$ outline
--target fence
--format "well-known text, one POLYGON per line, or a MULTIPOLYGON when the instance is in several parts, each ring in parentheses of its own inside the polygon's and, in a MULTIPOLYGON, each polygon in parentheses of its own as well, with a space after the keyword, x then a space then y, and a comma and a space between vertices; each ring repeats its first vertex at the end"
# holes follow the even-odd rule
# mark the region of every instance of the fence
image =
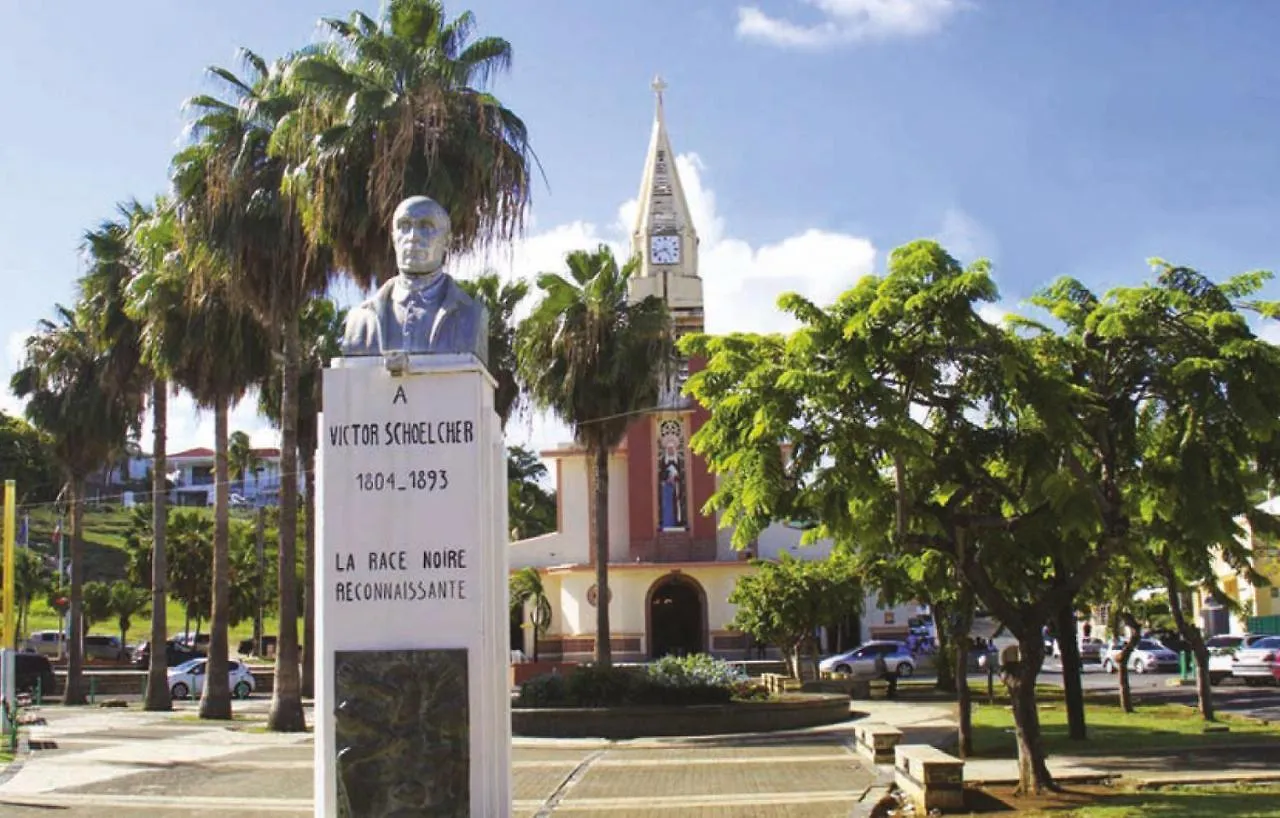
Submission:
POLYGON ((1280 615, 1271 615, 1273 616, 1251 617, 1247 619, 1247 632, 1253 634, 1276 635, 1280 635, 1280 615))

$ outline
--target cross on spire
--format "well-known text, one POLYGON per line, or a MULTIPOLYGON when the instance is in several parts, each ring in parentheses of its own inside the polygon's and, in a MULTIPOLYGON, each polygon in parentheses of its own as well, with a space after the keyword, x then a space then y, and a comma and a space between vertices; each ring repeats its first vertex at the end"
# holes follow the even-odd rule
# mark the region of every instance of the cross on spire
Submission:
POLYGON ((661 105, 663 92, 667 87, 667 83, 662 79, 661 75, 655 75, 653 80, 651 86, 656 95, 658 104, 661 105))

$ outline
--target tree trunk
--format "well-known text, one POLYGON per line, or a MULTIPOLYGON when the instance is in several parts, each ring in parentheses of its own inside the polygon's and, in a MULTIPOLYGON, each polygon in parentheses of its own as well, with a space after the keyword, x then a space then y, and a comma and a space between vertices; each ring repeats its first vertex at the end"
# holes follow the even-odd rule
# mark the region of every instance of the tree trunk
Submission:
POLYGON ((610 630, 608 576, 609 544, 609 476, 608 472, 609 458, 609 447, 600 441, 595 447, 595 472, 594 477, 595 511, 595 549, 597 598, 596 607, 596 620, 595 663, 603 668, 612 664, 610 630))
POLYGON ((314 440, 303 440, 301 453, 305 494, 304 519, 304 589, 303 646, 301 677, 301 695, 306 698, 314 698, 314 684, 315 662, 317 646, 315 642, 315 579, 316 537, 315 526, 317 513, 315 485, 314 481, 316 444, 314 440))
POLYGON ((230 492, 228 462, 228 408, 226 399, 220 399, 214 409, 215 431, 215 517, 212 562, 212 579, 213 587, 209 645, 205 681, 199 708, 199 716, 204 719, 230 719, 232 715, 228 662, 229 656, 228 636, 230 595, 229 590, 229 496, 230 492))
POLYGON ((268 729, 279 732, 303 732, 306 728, 301 698, 297 622, 296 555, 298 446, 297 429, 299 406, 299 337, 298 316, 294 312, 283 323, 283 371, 281 395, 281 468, 278 561, 279 625, 272 701, 268 719, 268 729))
POLYGON ((1161 566, 1165 577, 1171 615, 1182 638, 1191 648, 1197 667, 1197 684, 1198 706, 1204 721, 1216 721, 1208 664, 1209 653, 1199 628, 1188 619, 1182 605, 1182 599, 1179 593, 1176 575, 1166 552, 1162 557, 1161 566))
POLYGON ((931 606, 936 638, 935 656, 936 677, 935 688, 940 691, 955 694, 956 670, 952 665, 952 648, 955 642, 952 631, 951 612, 947 607, 934 601, 931 606))
POLYGON ((1036 680, 1043 663, 1043 641, 1039 628, 1031 627, 1018 634, 1020 655, 1018 661, 1003 668, 1004 680, 1010 693, 1015 724, 1015 733, 1018 752, 1019 794, 1030 795, 1058 789, 1047 767, 1037 707, 1036 680))
POLYGON ((969 654, 971 642, 971 631, 974 605, 971 591, 964 585, 957 608, 956 627, 953 639, 955 646, 956 665, 954 671, 954 679, 957 695, 957 713, 958 745, 961 758, 966 758, 973 755, 972 709, 972 693, 968 683, 969 654))
POLYGON ((153 383, 152 396, 153 424, 154 428, 152 485, 153 523, 151 624, 149 668, 144 707, 148 711, 168 711, 172 709, 171 698, 167 680, 167 572, 166 546, 167 510, 166 454, 167 432, 167 382, 157 378, 153 383))
POLYGON ((71 527, 70 567, 71 575, 69 602, 68 664, 64 701, 65 705, 79 705, 87 702, 83 681, 84 647, 83 590, 83 500, 85 492, 85 478, 75 474, 71 479, 70 513, 71 527))
POLYGON ((1134 712, 1129 673, 1129 661, 1140 640, 1140 625, 1132 613, 1124 612, 1120 615, 1124 623, 1129 628, 1130 633, 1120 654, 1118 671, 1119 677, 1119 691, 1120 705, 1123 712, 1130 713, 1134 712))
POLYGON ((266 508, 260 505, 257 510, 256 527, 256 556, 257 560, 254 622, 253 627, 253 651, 255 656, 261 657, 265 656, 263 644, 263 609, 265 602, 265 524, 266 508))
POLYGON ((1053 615, 1061 659, 1065 702, 1067 717, 1069 739, 1076 741, 1083 741, 1087 739, 1087 730, 1084 703, 1082 676, 1082 663, 1074 607, 1074 600, 1069 600, 1053 615))

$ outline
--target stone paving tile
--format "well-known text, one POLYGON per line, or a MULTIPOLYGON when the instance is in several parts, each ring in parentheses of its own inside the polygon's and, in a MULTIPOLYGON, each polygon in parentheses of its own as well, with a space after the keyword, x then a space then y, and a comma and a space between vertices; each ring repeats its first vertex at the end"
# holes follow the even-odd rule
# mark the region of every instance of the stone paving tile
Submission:
POLYGON ((657 794, 665 796, 802 792, 825 791, 849 791, 864 788, 873 780, 871 773, 850 756, 843 761, 797 764, 741 764, 678 766, 656 766, 592 767, 570 791, 563 803, 568 804, 577 799, 600 798, 640 798, 657 794))
POLYGON ((171 797, 239 796, 266 800, 279 799, 310 799, 313 794, 313 777, 310 768, 284 774, 279 771, 220 769, 211 770, 200 765, 182 765, 173 768, 135 774, 73 788, 67 788, 59 792, 110 795, 161 795, 171 797), (268 775, 272 786, 269 793, 263 793, 264 774, 268 775))
POLYGON ((576 764, 567 764, 559 767, 535 768, 531 769, 517 768, 513 770, 513 800, 519 801, 544 800, 550 797, 576 766, 576 764))
POLYGON ((792 744, 781 746, 758 745, 754 746, 710 747, 681 747, 632 749, 627 747, 612 748, 607 757, 610 761, 618 759, 633 760, 657 759, 662 760, 672 758, 674 752, 699 758, 729 759, 766 757, 783 759, 793 756, 829 755, 835 758, 848 756, 848 751, 841 746, 829 742, 820 744, 792 744))

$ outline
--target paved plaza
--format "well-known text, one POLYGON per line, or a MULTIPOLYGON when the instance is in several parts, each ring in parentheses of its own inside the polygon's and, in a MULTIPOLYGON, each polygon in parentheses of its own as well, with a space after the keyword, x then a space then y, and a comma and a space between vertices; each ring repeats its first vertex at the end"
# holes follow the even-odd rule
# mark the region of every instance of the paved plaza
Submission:
MULTIPOLYGON (((312 807, 312 735, 269 735, 261 727, 266 701, 250 702, 250 718, 229 727, 198 723, 192 705, 183 704, 175 714, 147 714, 136 710, 43 708, 46 723, 30 728, 31 752, 12 767, 0 785, 0 813, 9 816, 48 816, 50 808, 69 818, 115 814, 153 817, 224 815, 251 816, 309 815, 312 807)), ((847 725, 785 736, 614 742, 517 739, 514 754, 514 815, 526 817, 605 814, 619 818, 745 818, 764 815, 809 818, 845 817, 876 780, 876 771, 854 755, 847 725)))

